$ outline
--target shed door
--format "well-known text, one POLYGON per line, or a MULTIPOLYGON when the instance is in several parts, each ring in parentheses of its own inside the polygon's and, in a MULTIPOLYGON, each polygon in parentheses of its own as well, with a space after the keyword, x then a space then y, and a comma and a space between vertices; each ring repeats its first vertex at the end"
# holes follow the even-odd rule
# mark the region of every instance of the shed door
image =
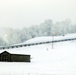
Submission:
POLYGON ((10 61, 10 59, 8 55, 2 55, 1 57, 1 61, 7 61, 5 62, 10 61))
POLYGON ((5 55, 2 56, 2 61, 7 61, 7 56, 5 55))

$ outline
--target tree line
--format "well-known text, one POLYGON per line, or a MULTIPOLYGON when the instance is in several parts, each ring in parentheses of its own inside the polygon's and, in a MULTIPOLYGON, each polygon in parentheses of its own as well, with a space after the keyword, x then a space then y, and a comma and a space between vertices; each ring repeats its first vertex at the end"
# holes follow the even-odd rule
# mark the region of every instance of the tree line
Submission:
POLYGON ((50 36, 55 35, 53 36, 64 35, 70 33, 76 33, 76 24, 71 24, 73 23, 69 20, 65 20, 60 22, 52 23, 54 22, 50 19, 46 20, 42 23, 39 25, 34 25, 27 28, 25 27, 21 29, 6 28, 4 30, 5 32, 3 36, 0 36, 0 46, 5 46, 9 45, 16 44, 24 42, 29 39, 36 37, 46 36, 50 36))

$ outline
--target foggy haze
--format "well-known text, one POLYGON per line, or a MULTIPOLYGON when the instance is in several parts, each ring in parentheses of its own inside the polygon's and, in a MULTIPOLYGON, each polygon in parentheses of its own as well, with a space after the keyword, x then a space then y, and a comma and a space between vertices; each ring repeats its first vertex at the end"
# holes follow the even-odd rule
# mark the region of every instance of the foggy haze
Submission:
POLYGON ((69 19, 74 23, 76 23, 76 0, 0 0, 0 27, 6 27, 19 28, 28 27, 32 25, 37 25, 44 22, 46 19, 52 19, 54 22, 63 20, 68 19, 69 19))

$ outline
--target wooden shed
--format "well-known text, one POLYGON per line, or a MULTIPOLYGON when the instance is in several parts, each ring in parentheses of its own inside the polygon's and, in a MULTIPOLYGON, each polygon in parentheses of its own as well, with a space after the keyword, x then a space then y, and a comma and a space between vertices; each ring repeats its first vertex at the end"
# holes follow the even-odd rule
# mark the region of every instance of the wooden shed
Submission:
POLYGON ((0 53, 0 61, 7 62, 30 62, 30 55, 20 54, 14 54, 10 53, 7 51, 2 51, 4 52, 0 53))

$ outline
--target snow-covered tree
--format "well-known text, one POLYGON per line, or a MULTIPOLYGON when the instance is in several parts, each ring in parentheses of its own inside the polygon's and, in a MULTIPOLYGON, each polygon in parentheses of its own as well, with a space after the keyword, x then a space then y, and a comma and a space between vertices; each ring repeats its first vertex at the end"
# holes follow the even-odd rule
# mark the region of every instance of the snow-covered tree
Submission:
POLYGON ((5 46, 6 44, 6 43, 0 36, 0 46, 5 46))
POLYGON ((50 20, 45 20, 45 22, 40 25, 40 29, 44 37, 45 36, 50 36, 51 34, 51 30, 53 25, 52 20, 48 19, 50 20))

